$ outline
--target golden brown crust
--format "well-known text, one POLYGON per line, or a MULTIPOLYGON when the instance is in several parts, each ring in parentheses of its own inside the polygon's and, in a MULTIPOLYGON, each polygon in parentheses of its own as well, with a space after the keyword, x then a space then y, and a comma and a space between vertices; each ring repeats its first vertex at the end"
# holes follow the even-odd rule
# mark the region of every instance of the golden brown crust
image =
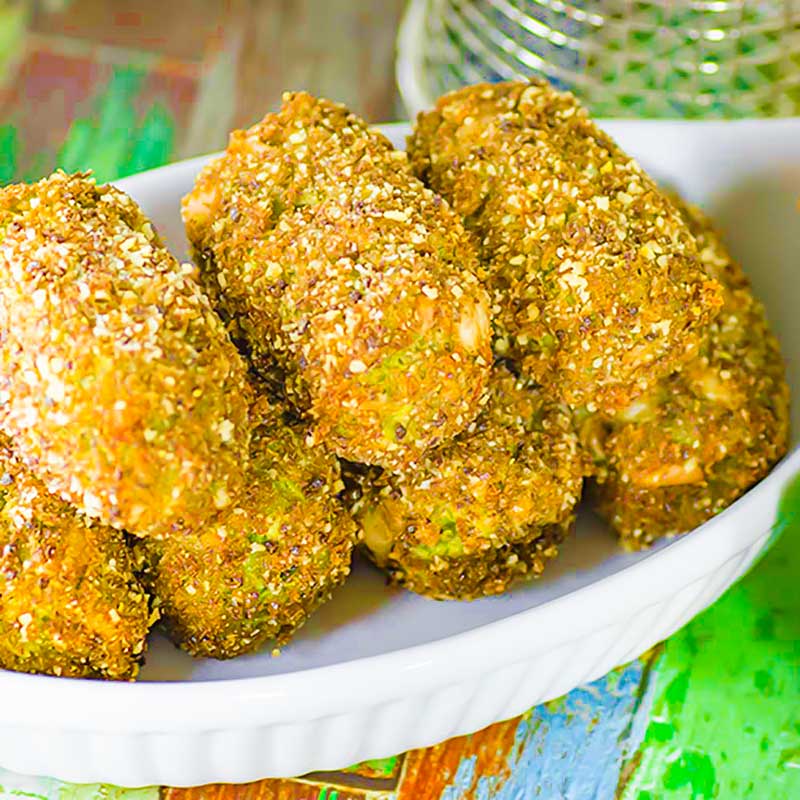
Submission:
POLYGON ((0 640, 0 666, 5 669, 62 676, 133 680, 145 653, 146 637, 151 621, 148 598, 135 577, 133 563, 121 532, 82 519, 64 502, 49 494, 42 483, 21 465, 13 455, 4 436, 0 440, 0 640))
POLYGON ((416 469, 402 474, 365 472, 354 476, 361 484, 364 494, 353 504, 363 541, 373 560, 387 569, 394 580, 419 593, 437 597, 469 598, 499 592, 524 573, 540 573, 545 559, 556 554, 556 544, 571 524, 581 492, 583 463, 567 409, 546 400, 541 391, 519 379, 501 365, 493 369, 487 405, 479 417, 457 438, 426 454, 416 469))
POLYGON ((707 272, 724 286, 722 312, 711 325, 699 356, 609 421, 592 421, 594 435, 584 428, 583 438, 593 435, 599 483, 592 491, 597 506, 630 548, 644 547, 661 536, 689 531, 723 509, 764 476, 787 450, 789 431, 789 393, 778 343, 769 329, 762 305, 752 295, 749 282, 738 264, 731 259, 710 222, 699 210, 680 204, 681 210, 698 242, 701 258, 707 272))
POLYGON ((305 441, 305 427, 285 419, 279 407, 259 399, 253 412, 255 426, 245 491, 234 504, 194 529, 182 531, 163 541, 147 540, 137 545, 145 563, 144 580, 154 594, 172 640, 194 656, 227 659, 258 649, 268 640, 284 643, 348 575, 355 538, 355 525, 335 496, 342 488, 337 460, 317 447, 309 447, 305 441))
POLYGON ((408 145, 414 172, 449 201, 481 240, 481 263, 493 297, 498 351, 521 360, 523 371, 572 406, 604 410, 619 408, 697 353, 703 328, 719 307, 719 287, 702 272, 692 236, 674 208, 640 167, 594 124, 571 94, 557 92, 544 82, 473 85, 441 97, 433 111, 421 113, 408 145))
POLYGON ((504 593, 521 581, 537 578, 542 574, 547 564, 558 555, 558 547, 570 533, 574 522, 574 516, 570 515, 558 524, 547 525, 530 532, 530 539, 491 547, 461 557, 449 559, 420 558, 411 552, 401 550, 398 556, 385 561, 376 559, 371 551, 367 550, 367 555, 386 571, 392 582, 409 590, 433 599, 467 601, 504 593))
POLYGON ((340 105, 299 93, 285 95, 282 109, 249 130, 234 132, 226 154, 204 170, 183 206, 184 219, 210 292, 218 297, 222 313, 242 336, 257 365, 276 359, 286 373, 289 398, 314 421, 314 437, 345 458, 405 469, 428 448, 460 431, 477 415, 491 360, 488 298, 473 274, 477 268, 475 249, 456 214, 410 174, 404 154, 340 105))
POLYGON ((0 426, 14 438, 14 447, 53 491, 107 524, 142 535, 176 521, 200 520, 213 506, 225 506, 240 488, 248 441, 245 366, 204 295, 191 265, 180 266, 163 246, 136 204, 117 189, 97 186, 88 176, 57 173, 31 186, 19 185, 0 190, 0 332, 0 426))

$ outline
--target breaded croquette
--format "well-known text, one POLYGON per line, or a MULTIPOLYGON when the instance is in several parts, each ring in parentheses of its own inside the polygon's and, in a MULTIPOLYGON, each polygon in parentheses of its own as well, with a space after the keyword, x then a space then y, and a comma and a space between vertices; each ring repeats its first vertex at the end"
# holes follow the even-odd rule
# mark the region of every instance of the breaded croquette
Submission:
POLYGON ((466 599, 503 592, 516 578, 538 575, 572 524, 582 485, 583 461, 567 409, 547 400, 539 389, 514 376, 503 366, 496 366, 491 377, 489 400, 481 415, 456 439, 429 452, 415 470, 400 474, 367 470, 353 476, 361 484, 363 495, 352 505, 370 558, 387 570, 394 581, 416 592, 437 598, 466 599))
POLYGON ((441 97, 432 111, 420 114, 408 146, 414 173, 451 203, 480 240, 482 272, 494 300, 493 313, 497 330, 496 351, 520 361, 523 372, 571 406, 606 411, 622 408, 698 352, 703 330, 720 305, 719 288, 700 267, 694 241, 680 215, 641 168, 591 121, 572 94, 558 92, 542 81, 473 85, 441 97))
POLYGON ((638 550, 662 536, 690 531, 720 511, 768 473, 787 450, 789 431, 789 392, 784 375, 784 365, 777 341, 770 331, 762 305, 752 295, 748 279, 727 252, 708 219, 695 208, 679 206, 698 242, 700 255, 707 272, 725 288, 723 310, 711 325, 699 356, 610 420, 586 420, 582 436, 597 459, 598 482, 592 493, 597 506, 627 546, 638 550))
POLYGON ((19 463, 11 451, 7 438, 0 438, 0 668, 61 676, 133 680, 144 656, 147 634, 151 621, 148 598, 134 575, 133 562, 121 532, 79 517, 67 503, 48 493, 44 485, 19 463))
POLYGON ((15 450, 52 491, 103 523, 141 535, 159 531, 178 521, 188 525, 205 517, 213 507, 226 507, 240 490, 248 443, 245 365, 201 289, 194 268, 177 264, 133 200, 113 187, 98 187, 87 175, 57 173, 32 185, 13 185, 0 191, 0 428, 13 438, 15 450))
POLYGON ((338 461, 321 448, 305 445, 305 425, 285 419, 278 408, 259 398, 253 413, 255 425, 245 491, 235 503, 203 524, 160 541, 145 539, 136 545, 145 566, 143 580, 152 591, 172 640, 191 655, 227 659, 255 650, 271 639, 283 644, 348 575, 355 538, 355 525, 335 495, 342 490, 338 461))
POLYGON ((281 109, 247 131, 235 131, 225 154, 204 169, 183 205, 184 221, 209 291, 259 367, 277 362, 286 371, 288 398, 315 423, 313 436, 344 458, 397 469, 409 467, 429 448, 463 430, 477 415, 491 364, 488 298, 476 278, 476 251, 457 214, 411 175, 405 155, 342 106, 300 93, 285 95, 281 109))

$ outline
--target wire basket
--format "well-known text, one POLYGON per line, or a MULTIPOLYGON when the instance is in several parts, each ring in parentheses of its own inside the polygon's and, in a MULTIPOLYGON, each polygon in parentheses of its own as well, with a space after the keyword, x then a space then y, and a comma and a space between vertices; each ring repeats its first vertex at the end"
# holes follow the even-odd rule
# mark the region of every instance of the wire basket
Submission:
POLYGON ((410 114, 431 105, 440 94, 466 84, 544 76, 557 86, 574 91, 597 116, 614 117, 729 118, 800 115, 800 0, 587 0, 411 0, 401 29, 397 69, 401 93, 410 114))

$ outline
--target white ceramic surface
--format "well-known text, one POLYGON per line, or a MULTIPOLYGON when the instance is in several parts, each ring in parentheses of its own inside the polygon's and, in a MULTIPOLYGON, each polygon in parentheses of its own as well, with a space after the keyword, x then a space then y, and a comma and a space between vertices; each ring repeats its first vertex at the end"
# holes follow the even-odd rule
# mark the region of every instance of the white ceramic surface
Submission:
MULTIPOLYGON (((718 597, 746 569, 791 515, 780 511, 781 500, 800 468, 800 452, 796 447, 771 475, 726 511, 690 535, 637 555, 619 553, 606 529, 589 513, 582 514, 577 535, 542 580, 503 596, 469 603, 438 603, 385 587, 381 576, 368 565, 358 564, 352 579, 276 660, 264 653, 227 662, 193 661, 157 638, 140 683, 119 684, 29 676, 0 671, 0 766, 23 773, 44 774, 77 782, 105 781, 121 785, 194 785, 217 781, 236 782, 338 768, 362 759, 386 756, 475 730, 560 695, 634 657, 672 633, 718 597)), ((800 396, 800 282, 797 278, 800 229, 796 205, 800 192, 800 120, 737 123, 613 122, 605 127, 661 179, 706 207, 725 229, 733 252, 744 261, 782 342, 795 395, 800 396)), ((204 159, 194 159, 120 181, 152 218, 178 256, 185 257, 186 247, 178 214, 179 202, 204 159)), ((389 126, 386 131, 401 147, 407 127, 389 126)), ((794 431, 800 430, 798 403, 793 404, 794 431)))

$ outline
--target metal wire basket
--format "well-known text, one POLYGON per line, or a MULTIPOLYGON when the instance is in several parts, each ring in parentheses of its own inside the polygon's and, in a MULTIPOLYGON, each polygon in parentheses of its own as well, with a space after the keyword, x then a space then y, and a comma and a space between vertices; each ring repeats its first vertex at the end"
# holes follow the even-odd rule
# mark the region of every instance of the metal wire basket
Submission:
POLYGON ((400 91, 410 114, 430 105, 441 94, 464 84, 544 76, 558 86, 575 91, 597 116, 618 117, 727 118, 800 115, 800 0, 574 0, 411 0, 401 29, 397 68, 400 91))

